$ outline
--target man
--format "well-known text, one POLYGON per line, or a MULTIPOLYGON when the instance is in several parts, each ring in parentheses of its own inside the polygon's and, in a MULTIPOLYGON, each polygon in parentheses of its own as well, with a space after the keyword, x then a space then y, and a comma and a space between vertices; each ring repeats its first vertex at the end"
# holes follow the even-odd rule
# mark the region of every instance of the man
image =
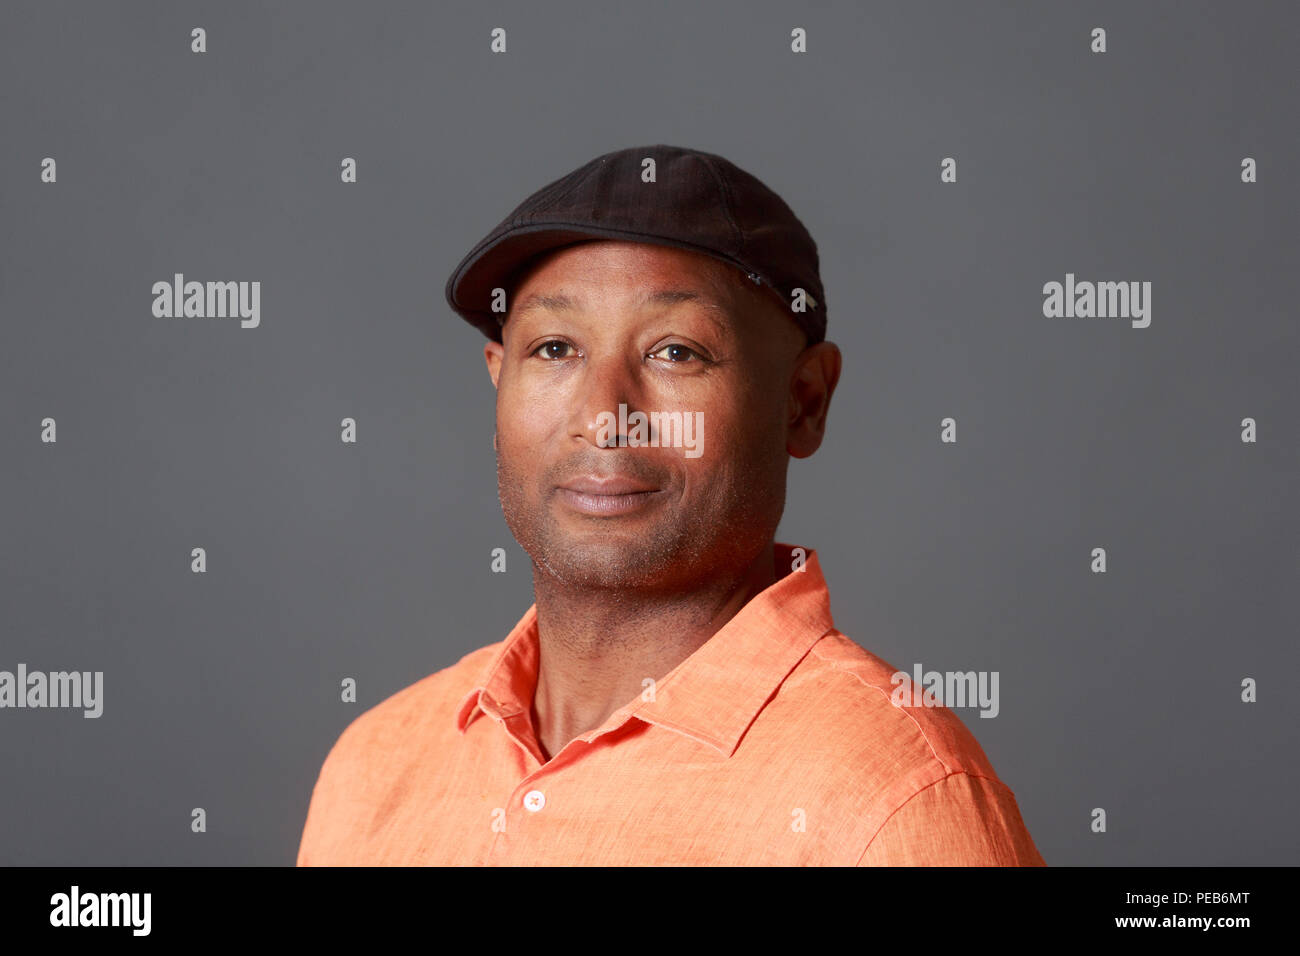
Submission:
POLYGON ((607 153, 533 194, 466 256, 446 285, 450 306, 488 336, 484 355, 495 390, 499 496, 508 526, 533 563, 535 602, 507 637, 408 687, 353 720, 330 751, 313 792, 298 858, 299 865, 460 864, 722 865, 1043 864, 1013 798, 964 724, 951 711, 895 695, 894 669, 835 630, 816 552, 773 541, 783 510, 788 459, 809 457, 820 447, 841 365, 839 349, 825 340, 825 302, 814 241, 782 200, 756 179, 717 155, 660 145, 607 153))

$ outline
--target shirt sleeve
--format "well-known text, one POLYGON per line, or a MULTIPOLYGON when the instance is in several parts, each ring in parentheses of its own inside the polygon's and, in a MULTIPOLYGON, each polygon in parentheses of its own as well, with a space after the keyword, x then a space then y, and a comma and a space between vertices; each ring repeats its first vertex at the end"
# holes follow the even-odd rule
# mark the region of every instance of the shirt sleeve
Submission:
POLYGON ((858 866, 1046 866, 1023 822, 1013 792, 998 780, 957 771, 917 791, 893 812, 866 846, 858 866))

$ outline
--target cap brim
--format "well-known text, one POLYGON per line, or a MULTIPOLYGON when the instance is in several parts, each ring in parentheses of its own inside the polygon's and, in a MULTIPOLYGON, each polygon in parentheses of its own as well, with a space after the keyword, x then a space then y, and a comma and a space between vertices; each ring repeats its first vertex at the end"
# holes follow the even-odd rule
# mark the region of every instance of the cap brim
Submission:
POLYGON ((498 342, 502 340, 500 319, 505 317, 490 310, 491 292, 496 288, 508 289, 520 271, 539 255, 585 241, 614 239, 668 246, 707 255, 744 271, 746 266, 738 261, 689 243, 623 230, 585 226, 579 227, 555 224, 539 224, 519 227, 494 239, 486 239, 466 256, 453 272, 445 288, 446 300, 452 309, 490 338, 498 342))

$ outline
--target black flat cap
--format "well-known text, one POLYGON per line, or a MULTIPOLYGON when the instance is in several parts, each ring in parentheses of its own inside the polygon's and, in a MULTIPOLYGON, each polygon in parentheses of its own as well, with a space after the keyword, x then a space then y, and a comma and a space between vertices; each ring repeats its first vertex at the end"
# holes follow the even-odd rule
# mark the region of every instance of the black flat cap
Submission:
POLYGON ((712 256, 741 270, 749 279, 774 291, 813 344, 826 338, 826 308, 815 241, 785 202, 762 182, 719 155, 667 144, 628 148, 604 154, 539 189, 520 204, 460 261, 446 284, 445 296, 452 309, 490 338, 501 342, 501 313, 491 311, 493 288, 509 289, 513 280, 540 254, 577 243, 597 239, 620 239, 675 247, 712 256), (654 180, 648 182, 650 166, 645 160, 653 160, 654 180), (795 289, 805 293, 796 300, 795 289))

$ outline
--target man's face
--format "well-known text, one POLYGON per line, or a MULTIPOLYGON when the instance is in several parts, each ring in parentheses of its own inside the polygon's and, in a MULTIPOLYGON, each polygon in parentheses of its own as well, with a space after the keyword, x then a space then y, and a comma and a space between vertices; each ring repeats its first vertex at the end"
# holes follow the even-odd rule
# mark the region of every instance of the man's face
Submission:
POLYGON ((775 298, 768 300, 732 267, 700 254, 641 243, 596 240, 559 250, 539 261, 512 293, 502 344, 488 343, 484 353, 497 391, 496 436, 499 494, 508 527, 536 564, 568 586, 666 592, 684 590, 721 571, 746 568, 773 537, 783 510, 792 416, 791 375, 805 337, 775 298), (618 423, 620 403, 631 413, 680 412, 683 423, 702 424, 695 458, 683 447, 631 447, 618 423))

